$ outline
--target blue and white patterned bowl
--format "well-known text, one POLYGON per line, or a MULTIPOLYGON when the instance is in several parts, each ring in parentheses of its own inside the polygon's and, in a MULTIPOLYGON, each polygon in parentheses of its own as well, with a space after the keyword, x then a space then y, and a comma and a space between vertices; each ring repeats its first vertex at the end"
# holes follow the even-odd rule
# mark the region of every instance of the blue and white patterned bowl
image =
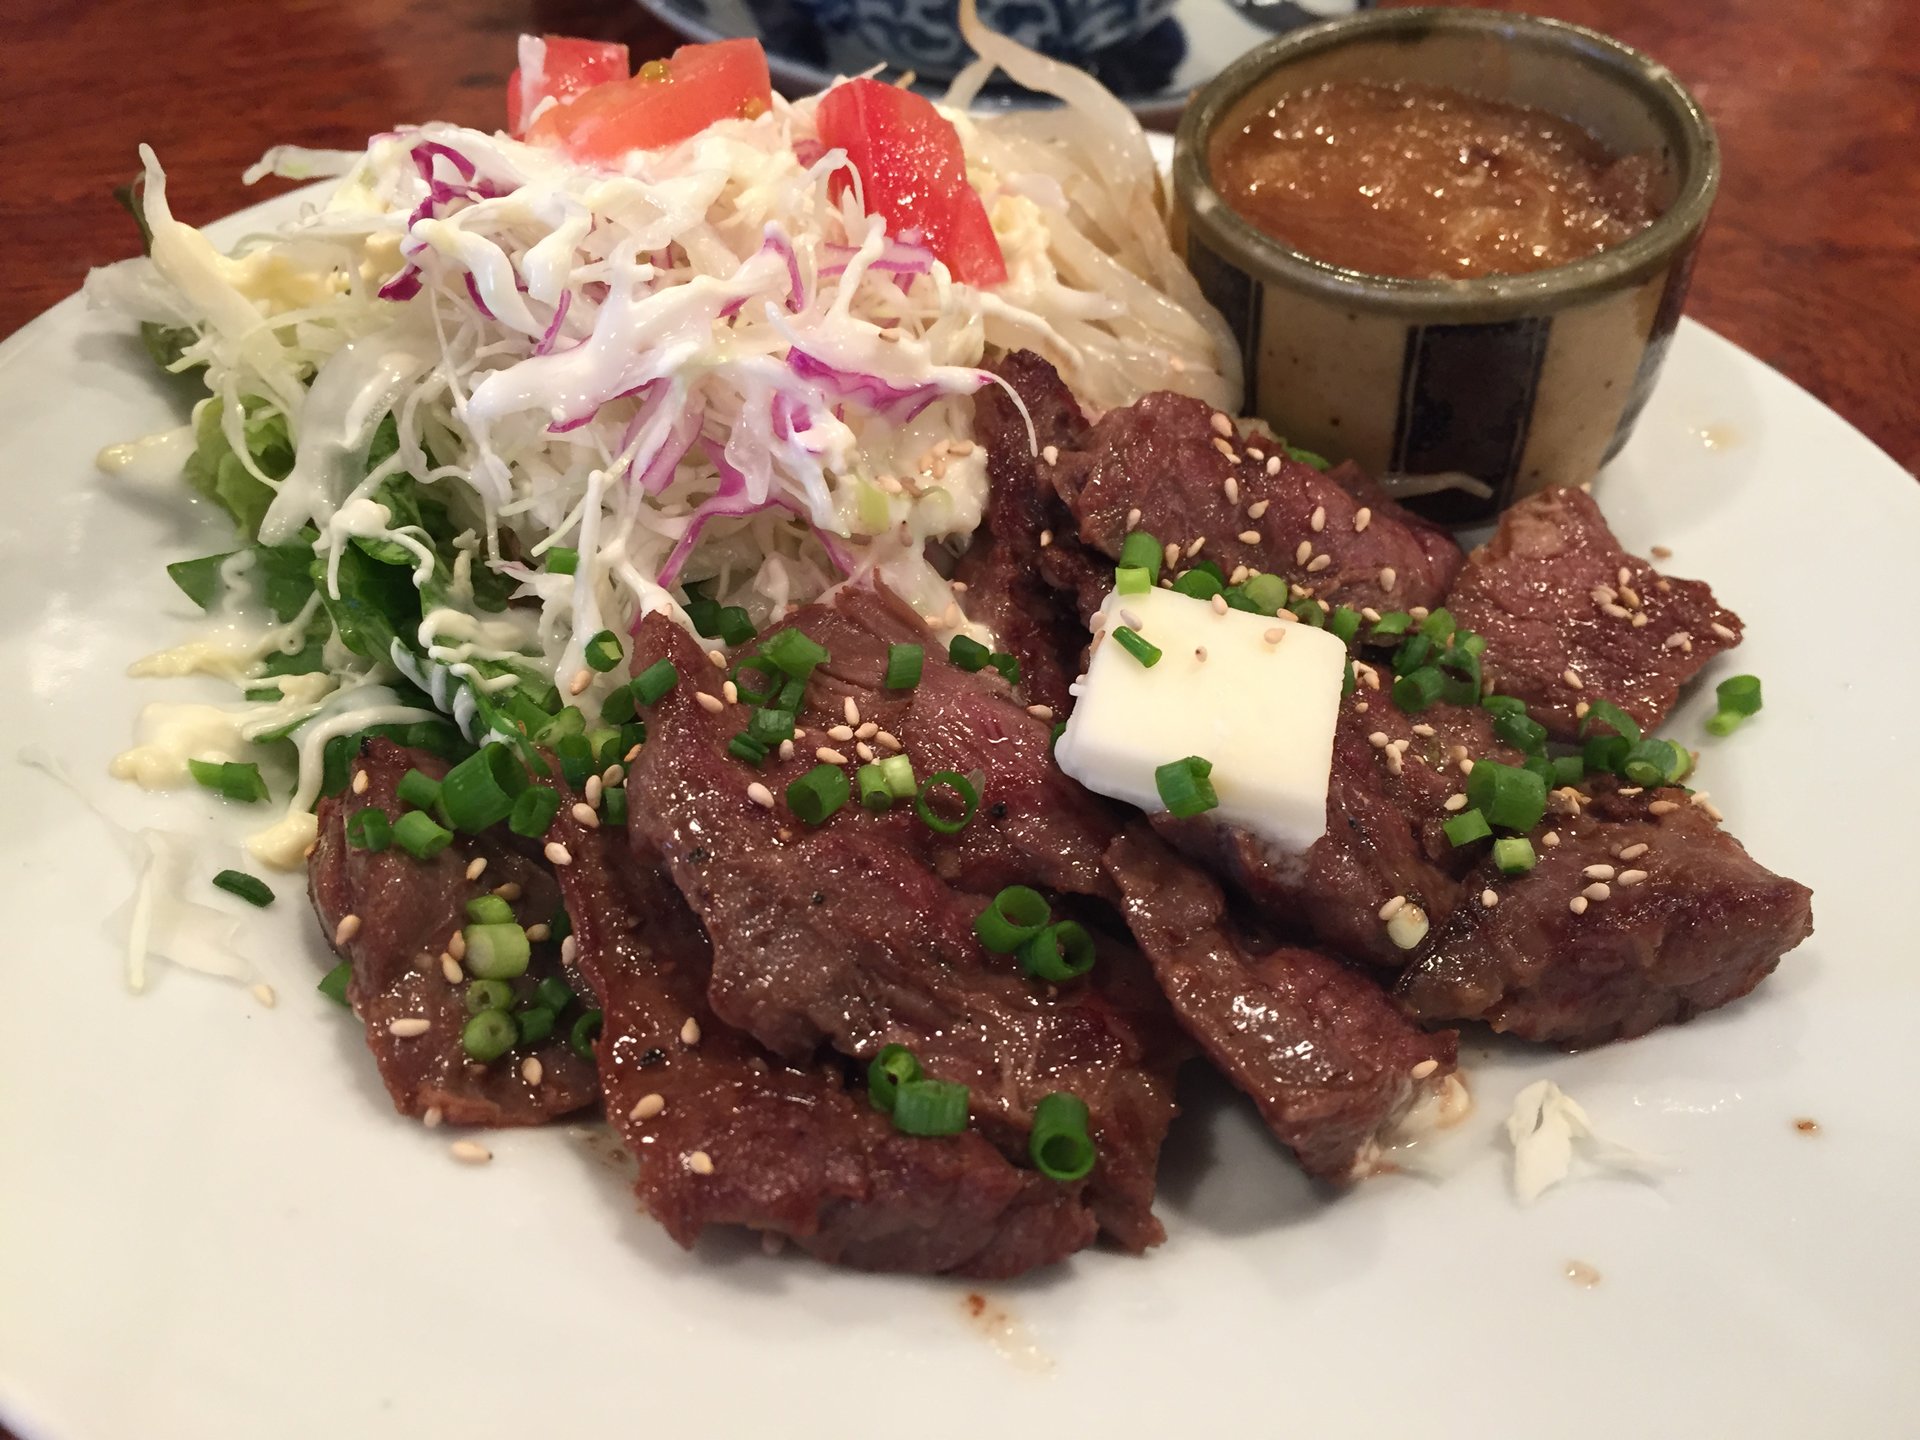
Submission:
MULTIPOLYGON (((958 0, 802 0, 818 26, 828 34, 847 37, 895 65, 934 78, 951 77, 973 57, 958 29, 958 0)), ((982 20, 991 28, 1058 59, 1079 65, 1104 50, 1142 35, 1170 15, 1177 0, 977 0, 982 20)))

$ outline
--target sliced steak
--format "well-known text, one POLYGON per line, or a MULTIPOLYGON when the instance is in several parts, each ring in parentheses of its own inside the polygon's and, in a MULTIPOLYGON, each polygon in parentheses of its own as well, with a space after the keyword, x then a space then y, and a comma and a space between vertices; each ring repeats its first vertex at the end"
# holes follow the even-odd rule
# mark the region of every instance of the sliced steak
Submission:
MULTIPOLYGON (((495 1126, 534 1125, 592 1104, 598 1093, 593 1067, 573 1053, 560 1032, 484 1065, 469 1058, 460 1038, 468 1018, 464 986, 447 980, 440 957, 466 922, 465 902, 508 884, 520 887, 512 908, 522 925, 549 924, 560 907, 559 890, 544 865, 527 854, 504 826, 479 836, 460 836, 432 860, 418 861, 396 845, 379 852, 352 847, 346 840, 346 824, 358 811, 377 807, 393 818, 402 812, 396 786, 411 767, 438 779, 448 767, 433 756, 374 737, 364 742, 351 770, 368 779, 363 791, 322 799, 318 810, 319 834, 309 865, 309 892, 318 919, 334 950, 353 967, 346 998, 366 1029, 367 1042, 397 1110, 420 1117, 435 1111, 450 1124, 495 1126), (391 1024, 425 1020, 424 1033, 395 1035, 391 1024), (529 1056, 540 1061, 537 1083, 528 1083, 521 1066, 529 1056), (485 874, 469 881, 468 867, 482 858, 485 874)), ((514 988, 528 997, 540 979, 562 973, 556 943, 535 944, 531 966, 514 988)))
POLYGON ((1151 830, 1136 825, 1108 851, 1108 865, 1124 896, 1124 913, 1183 1025, 1235 1084, 1253 1098, 1270 1129, 1312 1176, 1342 1182, 1368 1170, 1384 1135, 1413 1105, 1445 1084, 1456 1063, 1453 1031, 1423 1032, 1404 1019, 1378 985, 1318 951, 1295 948, 1254 948, 1236 934, 1225 918, 1222 893, 1205 875, 1160 843, 1151 830))
POLYGON ((1064 714, 1070 702, 1068 688, 1088 638, 1075 599, 1083 581, 1110 582, 1111 565, 1098 564, 1077 546, 1051 543, 1069 532, 1071 517, 1041 472, 1041 452, 1076 448, 1088 429, 1077 403, 1051 364, 1024 350, 1005 357, 993 369, 1019 397, 1026 416, 1001 387, 987 385, 975 396, 974 433, 987 455, 989 490, 983 528, 957 566, 954 578, 967 587, 962 600, 969 619, 993 629, 1001 647, 1020 660, 1024 693, 1064 714))
POLYGON ((1624 552, 1589 495, 1577 489, 1555 489, 1533 495, 1506 511, 1494 536, 1469 557, 1445 602, 1460 624, 1486 637, 1485 671, 1493 690, 1525 701, 1532 716, 1562 740, 1579 738, 1578 704, 1602 698, 1616 704, 1648 731, 1658 727, 1684 685, 1716 654, 1739 642, 1742 621, 1718 603, 1704 582, 1662 577, 1648 562, 1624 552))
POLYGON ((712 957, 706 934, 655 858, 619 831, 581 826, 567 805, 555 825, 571 859, 562 870, 577 962, 601 1000, 605 1021, 596 1047, 610 1115, 640 1164, 636 1190, 644 1206, 678 1243, 690 1247, 707 1226, 741 1226, 790 1239, 820 1259, 864 1269, 1005 1278, 1054 1262, 1091 1242, 1097 1226, 1076 1191, 1014 1167, 977 1132, 929 1140, 902 1135, 849 1086, 836 1066, 782 1064, 713 1014, 704 996, 712 957))
POLYGON ((1089 1105, 1101 1157, 1088 1193, 1105 1229, 1133 1249, 1161 1238, 1149 1208, 1158 1147, 1172 1116, 1171 1075, 1184 1047, 1130 946, 1108 946, 1090 980, 1053 990, 1022 978, 1013 959, 986 953, 972 926, 998 889, 1019 882, 1064 895, 1112 895, 1101 860, 1113 828, 1105 803, 1072 783, 1052 765, 1048 729, 992 671, 969 674, 951 665, 910 610, 885 591, 846 591, 832 607, 808 607, 789 621, 831 654, 810 681, 794 758, 751 769, 725 748, 749 718, 743 706, 709 708, 722 679, 682 631, 655 615, 638 632, 636 666, 671 658, 682 681, 647 714, 650 737, 628 781, 635 841, 660 855, 714 942, 709 998, 716 1014, 794 1064, 807 1062, 823 1043, 862 1061, 890 1042, 909 1045, 931 1074, 969 1086, 975 1123, 1009 1155, 1023 1155, 1033 1105, 1048 1092, 1069 1089, 1089 1105), (980 778, 980 812, 958 835, 938 835, 905 803, 876 814, 852 803, 815 829, 786 806, 785 786, 816 764, 820 747, 854 760, 863 739, 840 739, 855 718, 875 746, 903 745, 920 777, 946 770, 980 778), (889 643, 925 644, 923 677, 911 692, 881 689, 889 643), (748 787, 764 784, 772 805, 755 804, 748 787))
POLYGON ((1447 535, 1376 492, 1360 500, 1339 478, 1269 450, 1258 436, 1241 436, 1199 400, 1163 391, 1103 415, 1078 450, 1061 452, 1050 479, 1075 516, 1077 538, 1111 560, 1118 558, 1127 531, 1137 528, 1183 550, 1178 569, 1201 557, 1213 560, 1230 576, 1240 568, 1279 575, 1329 603, 1391 610, 1440 603, 1461 561, 1459 549, 1447 535))
POLYGON ((1373 673, 1380 689, 1364 685, 1343 701, 1335 738, 1325 834, 1303 854, 1280 851, 1257 836, 1201 817, 1185 820, 1156 817, 1155 824, 1169 840, 1245 893, 1267 920, 1351 959, 1390 971, 1404 968, 1420 951, 1396 944, 1379 911, 1397 896, 1420 909, 1436 929, 1457 906, 1473 852, 1455 850, 1442 831, 1448 799, 1466 787, 1461 761, 1492 757, 1513 764, 1521 757, 1494 739, 1490 716, 1477 707, 1438 703, 1415 715, 1406 715, 1387 697, 1393 674, 1383 667, 1373 673))
POLYGON ((1812 929, 1810 890, 1764 869, 1682 789, 1623 793, 1608 786, 1598 790, 1578 816, 1549 819, 1557 845, 1534 838, 1539 863, 1522 877, 1503 877, 1487 863, 1467 883, 1471 890, 1489 889, 1498 904, 1463 903, 1441 927, 1420 964, 1404 976, 1396 993, 1411 1013, 1426 1021, 1484 1020, 1496 1030, 1573 1047, 1632 1037, 1727 1003, 1751 991, 1812 929), (1572 902, 1595 883, 1598 889, 1576 914, 1572 902))

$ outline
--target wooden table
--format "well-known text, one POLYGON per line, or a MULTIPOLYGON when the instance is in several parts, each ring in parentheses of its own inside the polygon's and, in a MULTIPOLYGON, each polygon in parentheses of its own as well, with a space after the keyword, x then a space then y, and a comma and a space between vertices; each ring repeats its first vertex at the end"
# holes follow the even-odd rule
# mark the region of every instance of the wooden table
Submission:
MULTIPOLYGON (((673 37, 624 0, 197 0, 192 5, 24 0, 13 8, 6 49, 10 102, 0 114, 0 152, 8 156, 0 212, 8 262, 0 271, 0 336, 77 288, 87 267, 129 253, 134 233, 108 193, 135 170, 137 143, 151 142, 167 164, 174 208, 184 219, 206 221, 261 197, 240 184, 240 172, 275 140, 348 147, 397 122, 441 118, 489 128, 502 122, 502 83, 523 28, 624 39, 639 57, 662 52, 673 37)), ((1663 0, 1539 0, 1532 9, 1606 30, 1662 59, 1693 87, 1721 130, 1726 174, 1694 284, 1690 313, 1773 364, 1838 410, 1910 469, 1920 470, 1920 87, 1920 5, 1908 0, 1720 0, 1704 6, 1663 0)))

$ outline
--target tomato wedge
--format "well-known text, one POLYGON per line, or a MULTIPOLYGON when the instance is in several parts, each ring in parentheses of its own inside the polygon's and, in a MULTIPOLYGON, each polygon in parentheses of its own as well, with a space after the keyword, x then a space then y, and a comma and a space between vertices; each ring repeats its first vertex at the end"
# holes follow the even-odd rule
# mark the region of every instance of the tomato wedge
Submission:
POLYGON ((867 212, 883 215, 893 233, 916 228, 958 281, 983 288, 1007 279, 1004 257, 980 197, 967 179, 964 153, 956 128, 925 98, 909 90, 860 77, 835 87, 821 99, 816 115, 820 139, 827 147, 844 149, 861 179, 867 212))
POLYGON ((522 135, 524 117, 531 114, 538 104, 549 97, 562 101, 601 84, 627 79, 631 71, 627 46, 621 43, 593 41, 553 35, 538 36, 522 35, 519 40, 519 67, 512 72, 507 87, 507 130, 514 136, 522 135))
POLYGON ((680 47, 666 62, 651 62, 632 78, 596 86, 547 110, 530 127, 528 138, 538 143, 556 144, 581 161, 612 161, 632 150, 660 148, 684 140, 723 118, 755 118, 771 105, 770 77, 766 55, 757 40, 740 39, 680 47))

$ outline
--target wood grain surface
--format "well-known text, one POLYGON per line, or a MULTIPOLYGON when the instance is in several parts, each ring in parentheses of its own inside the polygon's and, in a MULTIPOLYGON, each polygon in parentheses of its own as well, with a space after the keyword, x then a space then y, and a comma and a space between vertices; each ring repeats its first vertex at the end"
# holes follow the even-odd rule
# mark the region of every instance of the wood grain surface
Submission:
MULTIPOLYGON (((240 185, 240 172, 274 141, 348 147, 395 123, 439 118, 488 127, 501 123, 502 83, 522 29, 625 39, 641 57, 671 46, 669 33, 621 0, 202 0, 187 5, 128 0, 15 0, 1 62, 11 103, 0 114, 0 226, 8 261, 0 270, 0 336, 76 289, 88 267, 130 253, 134 234, 108 194, 136 168, 136 145, 151 142, 167 165, 176 214, 204 222, 263 196, 240 185)), ((1541 0, 1532 9, 1607 31, 1661 59, 1698 93, 1723 138, 1726 176, 1695 279, 1690 313, 1798 380, 1911 469, 1920 470, 1920 128, 1920 3, 1910 0, 1743 0, 1541 0)))

